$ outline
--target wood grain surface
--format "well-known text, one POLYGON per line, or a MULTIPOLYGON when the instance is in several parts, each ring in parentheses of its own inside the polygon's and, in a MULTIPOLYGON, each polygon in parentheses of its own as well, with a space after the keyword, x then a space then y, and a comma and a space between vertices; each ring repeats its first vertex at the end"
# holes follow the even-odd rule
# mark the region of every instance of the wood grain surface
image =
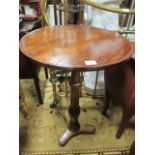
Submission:
POLYGON ((60 69, 73 70, 90 70, 101 69, 110 65, 116 64, 126 60, 130 58, 132 54, 133 48, 132 44, 126 39, 119 34, 114 32, 98 28, 82 25, 65 25, 61 26, 52 26, 38 29, 29 33, 22 38, 20 42, 20 48, 24 55, 39 63, 43 65, 60 69))

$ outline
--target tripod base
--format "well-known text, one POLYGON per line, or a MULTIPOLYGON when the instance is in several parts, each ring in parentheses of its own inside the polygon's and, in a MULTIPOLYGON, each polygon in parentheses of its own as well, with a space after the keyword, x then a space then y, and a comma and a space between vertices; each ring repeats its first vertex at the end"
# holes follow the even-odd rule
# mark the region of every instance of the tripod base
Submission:
POLYGON ((73 132, 68 129, 61 135, 58 141, 58 142, 60 146, 64 146, 67 142, 75 136, 82 134, 94 134, 96 130, 95 126, 88 124, 81 124, 81 126, 79 130, 80 131, 73 132))

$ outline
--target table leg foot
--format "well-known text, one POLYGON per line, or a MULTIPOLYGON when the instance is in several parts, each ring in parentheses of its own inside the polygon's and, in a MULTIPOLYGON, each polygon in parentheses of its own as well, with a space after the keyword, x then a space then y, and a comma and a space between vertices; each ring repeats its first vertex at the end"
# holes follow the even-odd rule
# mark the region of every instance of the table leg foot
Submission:
POLYGON ((60 146, 64 146, 67 142, 75 136, 82 134, 94 134, 96 130, 95 126, 88 124, 81 124, 80 130, 75 132, 73 132, 68 129, 61 135, 58 141, 58 142, 60 146))

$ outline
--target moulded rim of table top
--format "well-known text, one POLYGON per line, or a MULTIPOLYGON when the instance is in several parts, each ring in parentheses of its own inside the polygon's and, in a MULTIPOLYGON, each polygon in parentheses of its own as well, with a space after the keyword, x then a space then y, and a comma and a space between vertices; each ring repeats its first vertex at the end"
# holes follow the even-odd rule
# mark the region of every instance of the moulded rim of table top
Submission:
MULTIPOLYGON (((131 47, 131 48, 128 53, 128 54, 123 57, 123 58, 118 61, 110 63, 106 63, 105 65, 101 64, 101 65, 84 66, 80 65, 72 66, 60 66, 51 64, 44 62, 43 62, 36 60, 32 57, 31 57, 24 52, 23 54, 30 58, 33 61, 40 64, 41 65, 52 68, 56 69, 67 70, 74 70, 87 71, 98 70, 103 69, 110 66, 121 63, 122 62, 126 61, 131 58, 131 57, 133 53, 133 47, 132 43, 129 42, 129 43, 131 47)), ((58 25, 54 26, 49 26, 37 29, 27 34, 20 40, 20 44, 19 44, 21 51, 25 51, 22 47, 22 39, 23 41, 25 37, 26 37, 32 33, 33 33, 42 29, 49 28, 60 27, 67 26, 65 25, 58 25)), ((71 26, 84 26, 92 28, 96 28, 97 27, 95 27, 84 25, 78 24, 80 25, 68 25, 71 26)), ((128 40, 125 37, 121 36, 123 38, 126 40, 128 40)), ((103 30, 105 29, 99 28, 96 29, 100 29, 103 30)), ((107 30, 106 31, 112 32, 113 31, 107 30)))

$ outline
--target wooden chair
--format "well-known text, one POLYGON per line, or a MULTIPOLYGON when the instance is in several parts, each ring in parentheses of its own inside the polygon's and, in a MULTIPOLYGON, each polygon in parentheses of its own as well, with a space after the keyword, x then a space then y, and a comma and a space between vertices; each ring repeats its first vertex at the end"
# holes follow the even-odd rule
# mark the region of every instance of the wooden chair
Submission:
MULTIPOLYGON (((26 79, 30 78, 34 79, 34 81, 38 98, 39 102, 39 104, 43 104, 43 100, 41 94, 41 92, 39 84, 38 72, 40 68, 40 67, 33 62, 19 51, 19 78, 22 79, 26 79)), ((22 14, 22 17, 20 21, 19 34, 19 39, 20 39, 26 34, 36 29, 41 27, 41 23, 38 17, 34 16, 33 16, 22 14)))
POLYGON ((109 105, 109 101, 111 98, 112 103, 115 105, 121 105, 123 109, 123 114, 122 119, 117 132, 116 137, 116 138, 120 138, 121 137, 131 118, 135 113, 135 60, 134 51, 132 56, 131 59, 126 62, 121 63, 117 65, 112 66, 105 69, 105 77, 106 95, 106 105, 103 109, 102 113, 105 115, 107 115, 106 113, 109 105))

